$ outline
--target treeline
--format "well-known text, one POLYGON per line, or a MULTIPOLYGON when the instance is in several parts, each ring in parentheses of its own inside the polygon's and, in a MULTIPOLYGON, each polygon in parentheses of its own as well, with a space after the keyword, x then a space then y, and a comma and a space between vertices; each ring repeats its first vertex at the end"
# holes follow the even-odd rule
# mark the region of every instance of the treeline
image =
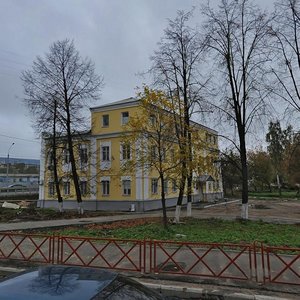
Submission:
MULTIPOLYGON (((299 194, 300 184, 300 133, 294 131, 290 124, 283 130, 278 120, 269 124, 269 130, 266 136, 267 147, 264 151, 262 147, 248 152, 249 180, 249 191, 258 192, 273 192, 276 190, 280 195, 283 188, 288 189, 295 189, 299 194)), ((228 195, 232 196, 240 193, 241 187, 241 176, 239 158, 238 153, 231 150, 226 150, 222 155, 222 167, 224 192, 228 195)))

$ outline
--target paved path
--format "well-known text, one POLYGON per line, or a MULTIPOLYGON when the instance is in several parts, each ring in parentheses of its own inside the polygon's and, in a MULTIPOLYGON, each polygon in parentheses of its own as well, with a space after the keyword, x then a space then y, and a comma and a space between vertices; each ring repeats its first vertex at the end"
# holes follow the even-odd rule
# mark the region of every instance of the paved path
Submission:
POLYGON ((135 213, 129 214, 124 214, 109 216, 103 216, 87 218, 67 219, 56 220, 36 221, 31 221, 11 223, 0 223, 0 232, 7 231, 16 231, 28 229, 48 228, 53 227, 57 227, 74 225, 78 225, 98 223, 103 223, 124 220, 140 218, 151 217, 158 217, 162 214, 160 212, 151 213, 139 214, 135 213))

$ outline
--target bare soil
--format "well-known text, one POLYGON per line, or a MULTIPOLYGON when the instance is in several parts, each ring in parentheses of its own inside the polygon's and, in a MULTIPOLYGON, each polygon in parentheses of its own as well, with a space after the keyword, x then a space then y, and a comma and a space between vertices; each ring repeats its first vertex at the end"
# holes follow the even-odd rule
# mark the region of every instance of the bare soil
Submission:
MULTIPOLYGON (((283 221, 296 223, 300 222, 300 200, 264 200, 250 199, 249 204, 249 219, 274 220, 279 220, 283 221)), ((235 218, 239 218, 241 211, 241 202, 228 203, 225 205, 221 205, 213 206, 202 209, 195 209, 193 214, 197 217, 214 217, 235 218)))

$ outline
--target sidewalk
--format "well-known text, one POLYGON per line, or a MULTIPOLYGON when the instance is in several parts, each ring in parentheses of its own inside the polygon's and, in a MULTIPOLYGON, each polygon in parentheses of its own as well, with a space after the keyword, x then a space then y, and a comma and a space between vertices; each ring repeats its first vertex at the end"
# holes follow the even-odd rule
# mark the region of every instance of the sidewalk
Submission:
POLYGON ((98 223, 104 223, 117 221, 133 219, 149 217, 161 217, 161 212, 159 211, 154 213, 138 213, 124 214, 108 216, 103 216, 87 218, 81 217, 83 218, 69 219, 52 220, 40 221, 31 221, 11 223, 0 223, 0 232, 7 231, 16 231, 29 229, 50 228, 76 225, 80 225, 98 223))

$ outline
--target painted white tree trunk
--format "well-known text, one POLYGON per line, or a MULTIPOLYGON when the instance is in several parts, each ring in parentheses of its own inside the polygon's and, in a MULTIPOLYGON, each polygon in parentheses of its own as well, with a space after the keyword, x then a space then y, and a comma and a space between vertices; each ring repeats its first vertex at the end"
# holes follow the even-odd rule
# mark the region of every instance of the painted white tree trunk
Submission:
POLYGON ((248 203, 244 204, 242 204, 241 217, 243 219, 248 219, 248 203))
POLYGON ((79 203, 78 204, 78 214, 83 215, 84 213, 83 203, 81 202, 79 203))
POLYGON ((176 205, 175 215, 174 219, 174 223, 179 223, 180 221, 181 207, 181 205, 176 205))
POLYGON ((58 202, 58 208, 60 213, 62 213, 64 211, 63 208, 63 202, 58 202))
POLYGON ((192 202, 188 202, 187 205, 187 217, 191 217, 192 215, 192 202))

